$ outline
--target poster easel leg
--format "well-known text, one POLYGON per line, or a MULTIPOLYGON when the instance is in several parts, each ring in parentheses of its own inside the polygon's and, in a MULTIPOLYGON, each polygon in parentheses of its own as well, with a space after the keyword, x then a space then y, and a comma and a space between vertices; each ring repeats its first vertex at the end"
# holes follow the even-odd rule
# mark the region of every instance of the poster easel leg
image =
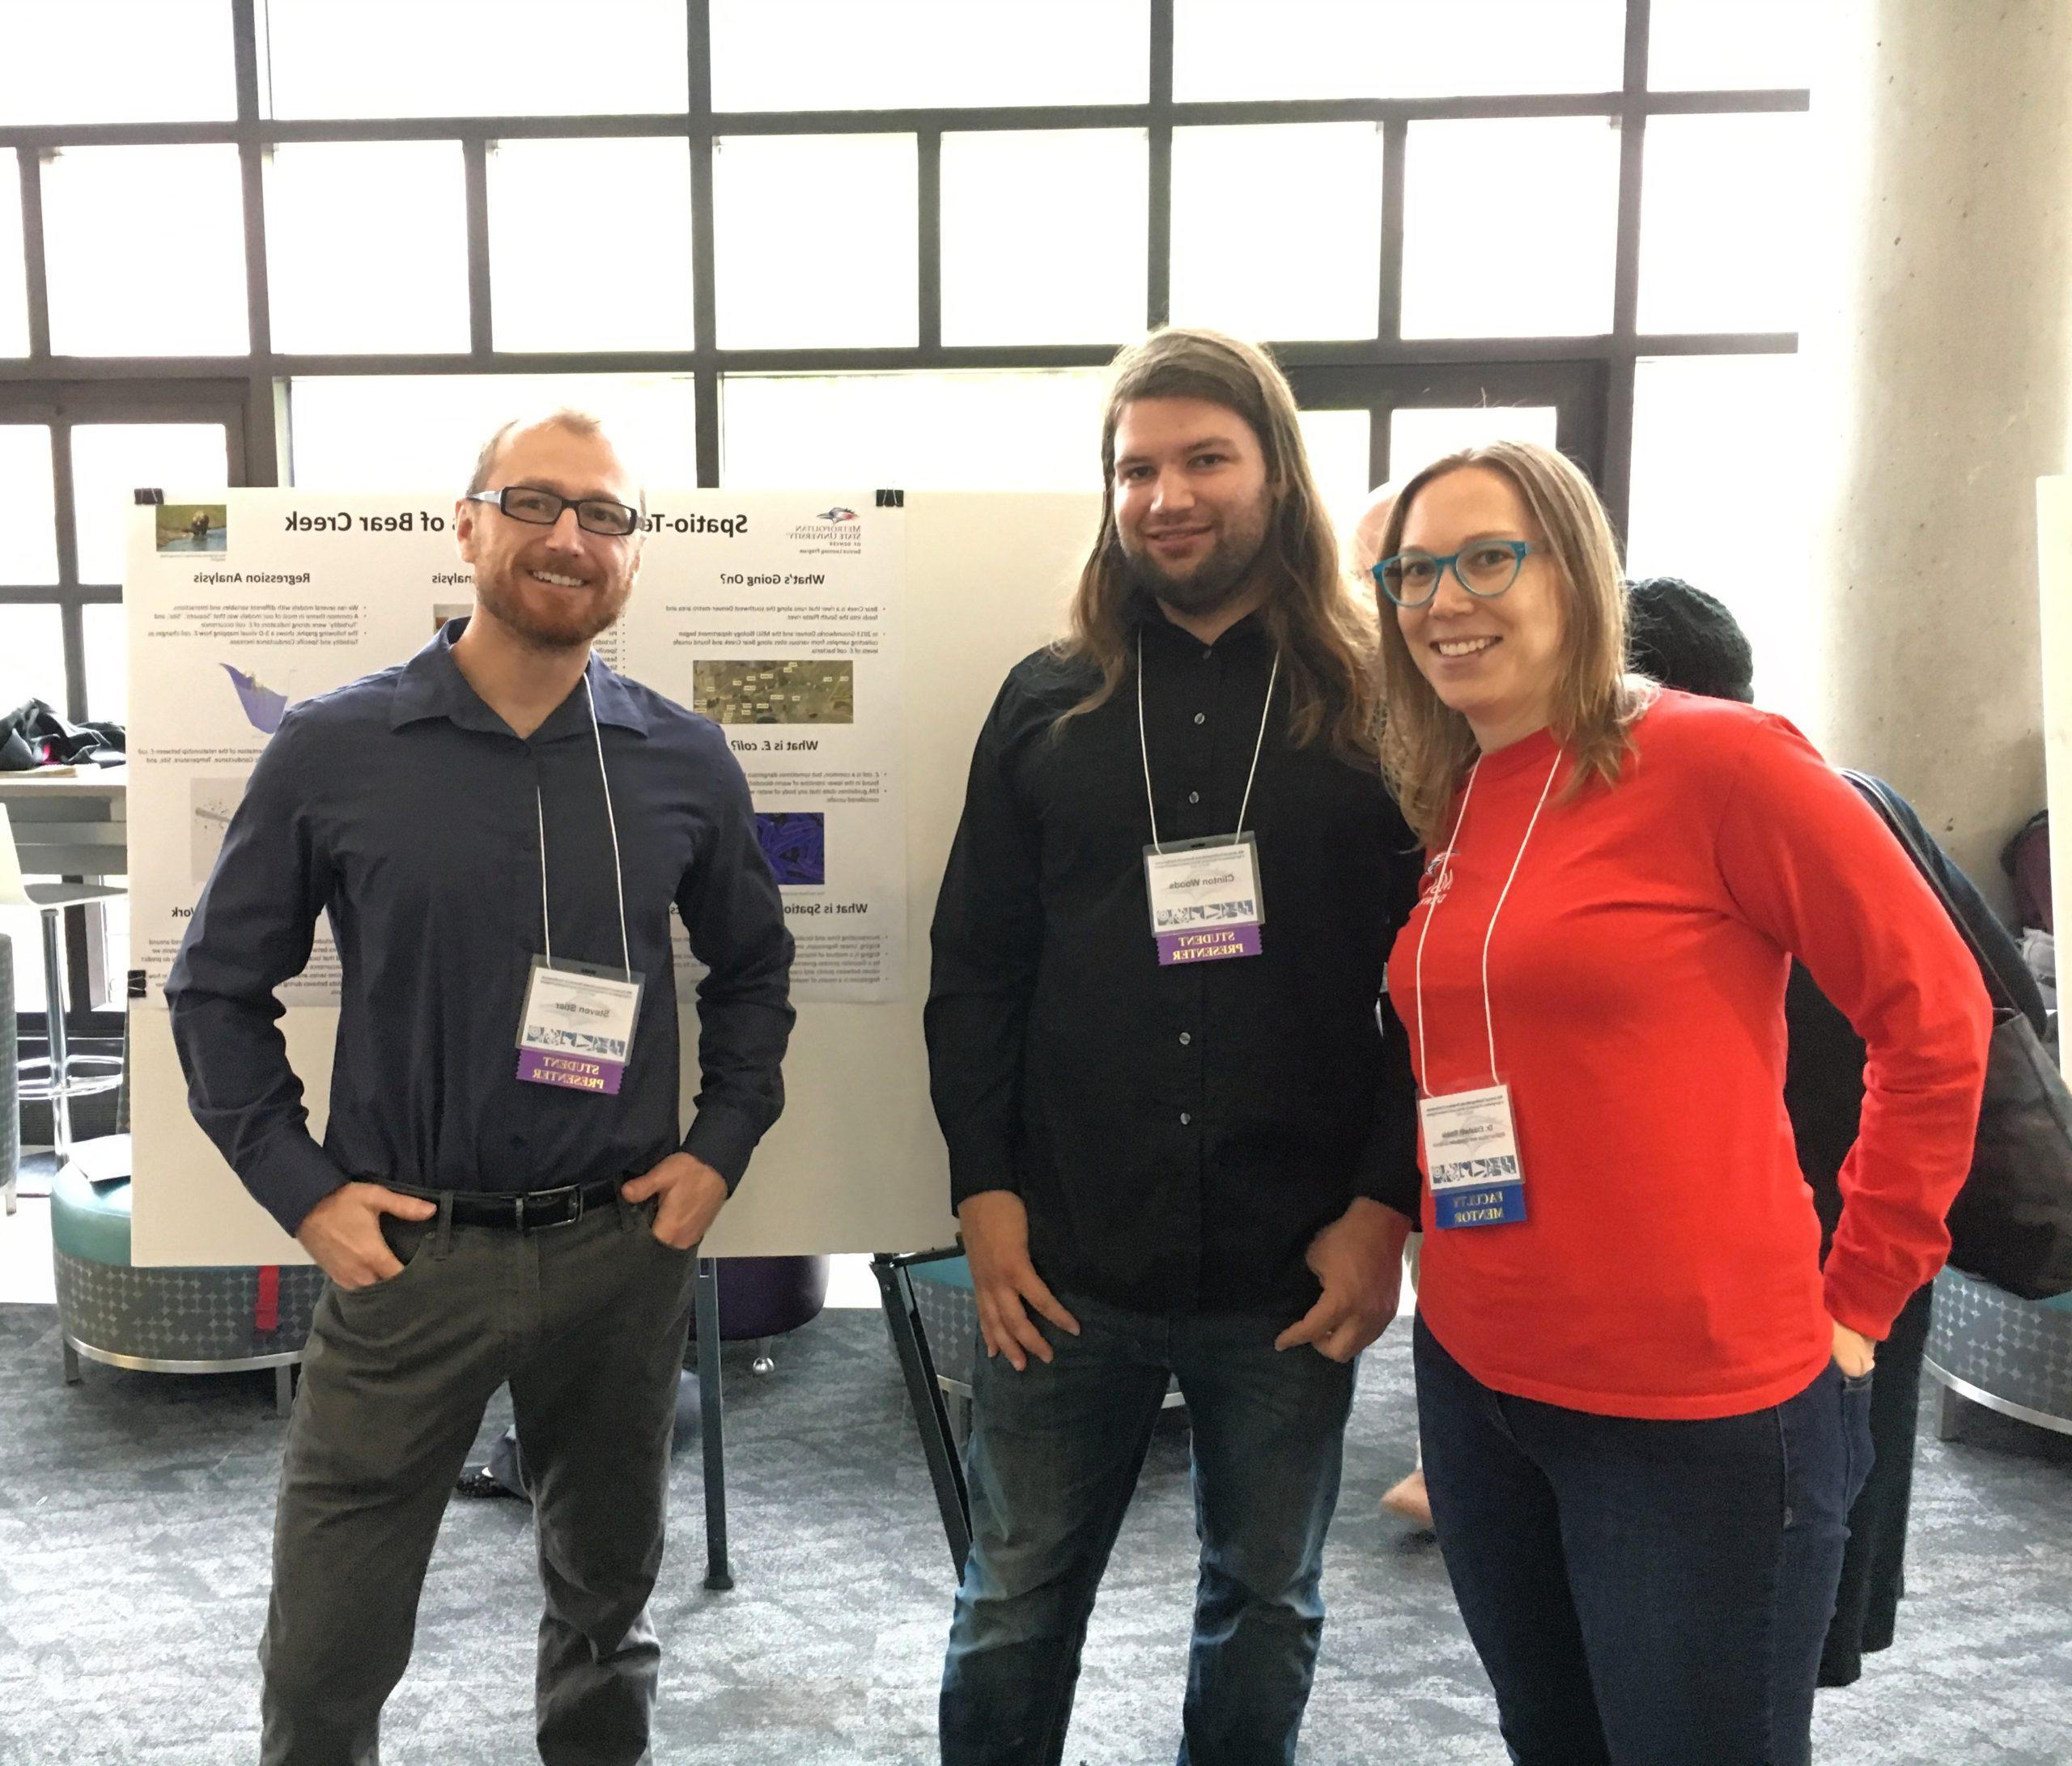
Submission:
POLYGON ((724 1475, 724 1443, 716 1260, 700 1256, 697 1266, 694 1299, 708 1569, 704 1585, 708 1590, 725 1591, 734 1586, 728 1562, 724 1475))

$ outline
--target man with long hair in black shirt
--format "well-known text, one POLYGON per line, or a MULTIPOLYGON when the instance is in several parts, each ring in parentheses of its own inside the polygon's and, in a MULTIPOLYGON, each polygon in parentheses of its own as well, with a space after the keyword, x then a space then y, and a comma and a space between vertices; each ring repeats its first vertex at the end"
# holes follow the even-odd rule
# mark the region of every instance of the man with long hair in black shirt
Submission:
POLYGON ((953 1617, 940 1709, 946 1766, 1059 1761, 1093 1596, 1172 1379, 1189 1406, 1202 1559, 1179 1757, 1183 1766, 1259 1766, 1293 1759, 1322 1629, 1321 1548, 1336 1498, 1355 1359, 1395 1315, 1401 1249, 1418 1197, 1413 1093, 1402 1039, 1381 1001, 1384 957, 1414 895, 1420 859, 1378 775, 1372 615, 1350 592, 1305 457, 1289 388, 1263 352, 1214 333, 1167 329, 1117 359, 1102 439, 1104 509, 1064 639, 1013 669, 978 739, 963 814, 936 909, 927 1025, 932 1084, 983 1334, 968 1454, 974 1540, 953 1617))

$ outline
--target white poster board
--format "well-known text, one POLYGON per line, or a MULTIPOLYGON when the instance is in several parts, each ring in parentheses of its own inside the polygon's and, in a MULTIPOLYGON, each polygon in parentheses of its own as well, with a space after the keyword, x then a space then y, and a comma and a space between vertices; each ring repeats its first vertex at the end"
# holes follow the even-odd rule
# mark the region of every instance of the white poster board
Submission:
MULTIPOLYGON (((872 492, 654 492, 641 576, 623 619, 597 646, 609 664, 724 723, 742 762, 758 814, 772 817, 788 923, 800 946, 793 993, 800 1015, 785 1068, 787 1106, 707 1244, 716 1256, 913 1249, 947 1242, 953 1233, 945 1156, 929 1106, 919 1012, 926 994, 930 919, 977 730, 1008 667, 1054 635, 1099 515, 1093 495, 919 493, 881 510, 872 492)), ((299 490, 182 490, 166 507, 208 514, 187 532, 146 507, 134 511, 125 601, 131 636, 130 857, 134 957, 149 979, 132 1026, 135 1261, 141 1264, 236 1264, 307 1260, 243 1189, 189 1117, 163 1001, 162 983, 231 808, 282 706, 409 657, 431 635, 437 617, 471 606, 471 578, 446 532, 452 504, 430 495, 326 496, 299 490)), ((305 979, 284 992, 283 1032, 321 1137, 337 1020, 334 962, 321 942, 305 979)), ((696 1088, 694 1000, 682 1002, 686 1103, 696 1088)))

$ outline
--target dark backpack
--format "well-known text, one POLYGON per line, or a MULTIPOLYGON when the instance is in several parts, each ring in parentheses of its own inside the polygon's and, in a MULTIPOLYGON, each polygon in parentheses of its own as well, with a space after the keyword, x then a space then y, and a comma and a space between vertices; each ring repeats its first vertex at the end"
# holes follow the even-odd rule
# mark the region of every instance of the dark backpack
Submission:
POLYGON ((2053 932, 2048 813, 2040 810, 2029 819, 2002 849, 2002 866, 2012 881, 2019 922, 2021 926, 2053 932))

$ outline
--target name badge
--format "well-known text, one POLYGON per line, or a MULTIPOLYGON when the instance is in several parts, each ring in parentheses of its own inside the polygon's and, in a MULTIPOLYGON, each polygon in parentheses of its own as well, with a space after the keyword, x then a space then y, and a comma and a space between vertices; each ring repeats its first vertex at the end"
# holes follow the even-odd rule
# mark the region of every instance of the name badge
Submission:
POLYGON ((1152 927, 1161 966, 1259 954, 1263 916, 1254 837, 1247 833, 1234 839, 1216 837, 1145 848, 1144 861, 1152 927))
POLYGON ((1420 1098, 1418 1106, 1433 1195, 1435 1225, 1441 1229, 1480 1226, 1521 1221, 1526 1218, 1524 1185, 1508 1085, 1500 1083, 1486 1088, 1420 1098))
POLYGON ((643 984, 643 979, 618 970, 534 956, 519 1034, 517 1078, 524 1081, 610 1095, 618 1093, 630 1055, 643 984))

